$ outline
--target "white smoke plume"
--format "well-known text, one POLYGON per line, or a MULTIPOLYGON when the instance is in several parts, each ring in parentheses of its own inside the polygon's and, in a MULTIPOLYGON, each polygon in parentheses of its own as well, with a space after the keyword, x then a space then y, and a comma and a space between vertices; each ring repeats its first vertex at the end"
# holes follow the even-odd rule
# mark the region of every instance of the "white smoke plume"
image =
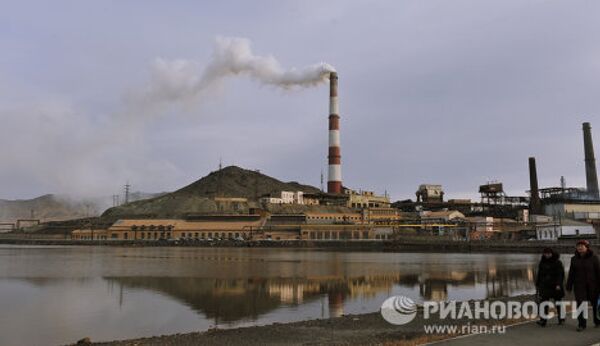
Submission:
POLYGON ((141 102, 172 102, 183 101, 196 98, 204 91, 214 86, 228 76, 245 75, 263 84, 288 89, 295 87, 308 87, 317 85, 328 80, 329 73, 336 71, 331 65, 324 63, 315 64, 300 69, 294 68, 284 69, 278 61, 271 55, 265 56, 256 55, 252 52, 250 40, 244 38, 226 37, 217 37, 215 43, 213 54, 207 66, 201 71, 197 62, 183 59, 174 60, 156 59, 152 66, 152 78, 150 83, 145 89, 142 94, 141 102))
MULTIPOLYGON (((212 56, 206 64, 189 60, 174 60, 156 59, 152 65, 148 84, 139 86, 125 95, 125 102, 116 104, 114 111, 103 114, 98 114, 66 97, 45 96, 29 97, 29 91, 22 94, 14 89, 2 89, 6 83, 0 83, 1 92, 0 113, 3 133, 15 135, 0 135, 0 146, 8 150, 0 150, 0 160, 7 169, 0 170, 0 182, 10 182, 14 186, 35 186, 41 188, 38 194, 52 193, 71 196, 73 200, 91 199, 101 196, 106 196, 110 205, 110 194, 121 193, 122 184, 131 180, 135 186, 164 186, 165 181, 172 181, 186 176, 175 162, 154 152, 148 144, 151 140, 147 137, 154 120, 160 116, 183 116, 186 112, 168 111, 164 106, 175 105, 193 106, 193 112, 197 115, 197 103, 191 102, 205 96, 225 78, 232 76, 245 76, 264 84, 286 89, 313 86, 326 81, 333 67, 324 63, 312 65, 301 69, 284 69, 273 56, 259 56, 252 53, 250 41, 243 38, 217 38, 212 56), (16 96, 10 99, 9 91, 16 96)), ((8 193, 5 188, 0 194, 0 198, 10 198, 21 195, 15 188, 8 193)))

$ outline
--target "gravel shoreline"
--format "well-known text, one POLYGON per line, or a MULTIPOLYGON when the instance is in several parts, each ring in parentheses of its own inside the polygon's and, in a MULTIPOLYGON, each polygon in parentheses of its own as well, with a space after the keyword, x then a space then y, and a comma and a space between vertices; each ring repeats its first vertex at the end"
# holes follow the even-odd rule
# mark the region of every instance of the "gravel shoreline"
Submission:
MULTIPOLYGON (((452 337, 458 335, 439 334, 429 335, 425 333, 424 326, 433 324, 474 325, 506 325, 526 320, 463 320, 441 321, 436 318, 424 319, 420 312, 412 322, 405 325, 398 326, 387 323, 378 312, 356 315, 347 315, 337 318, 313 320, 281 324, 277 323, 269 325, 228 329, 213 329, 203 332, 196 332, 108 342, 92 343, 96 345, 124 346, 143 345, 282 345, 416 345, 452 337)), ((489 301, 527 301, 535 299, 532 295, 519 296, 494 299, 489 301)), ((472 306, 476 301, 469 301, 472 306)))

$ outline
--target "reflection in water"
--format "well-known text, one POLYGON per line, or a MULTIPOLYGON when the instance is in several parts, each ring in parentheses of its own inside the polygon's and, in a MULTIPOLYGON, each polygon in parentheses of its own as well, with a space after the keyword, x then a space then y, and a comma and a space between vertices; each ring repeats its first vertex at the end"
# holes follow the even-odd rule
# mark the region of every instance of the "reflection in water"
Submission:
POLYGON ((461 254, 342 252, 278 249, 116 248, 100 247, 34 247, 0 246, 0 345, 42 344, 65 344, 88 336, 95 340, 107 340, 206 330, 214 326, 231 327, 295 321, 377 311, 381 303, 390 295, 405 295, 417 300, 462 300, 515 295, 532 292, 538 256, 506 254, 461 254))
POLYGON ((510 269, 498 271, 493 267, 486 272, 449 271, 418 274, 386 274, 344 278, 279 278, 271 279, 263 278, 241 279, 170 278, 148 277, 104 277, 108 281, 129 289, 146 289, 165 294, 179 301, 214 321, 215 325, 246 320, 257 320, 260 316, 283 306, 296 306, 315 301, 326 295, 329 314, 332 317, 344 315, 344 303, 349 300, 368 299, 393 290, 395 286, 418 289, 420 300, 447 300, 449 287, 472 289, 484 288, 486 297, 499 297, 520 294, 534 289, 532 280, 533 272, 531 266, 524 269, 510 269))

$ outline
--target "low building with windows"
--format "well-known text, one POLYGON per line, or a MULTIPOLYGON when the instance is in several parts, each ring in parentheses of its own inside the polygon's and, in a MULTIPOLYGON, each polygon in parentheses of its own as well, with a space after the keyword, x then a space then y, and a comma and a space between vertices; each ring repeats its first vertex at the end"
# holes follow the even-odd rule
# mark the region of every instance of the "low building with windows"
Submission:
POLYGON ((311 212, 307 212, 303 214, 305 215, 307 224, 362 224, 366 222, 366 221, 361 213, 333 213, 311 212))
POLYGON ((377 224, 391 224, 399 222, 401 219, 400 213, 398 209, 394 208, 380 207, 381 208, 374 207, 376 208, 367 208, 362 210, 363 219, 367 222, 377 224))
POLYGON ((376 240, 384 240, 391 239, 392 232, 391 228, 375 228, 369 225, 308 225, 300 228, 300 233, 301 231, 300 239, 305 240, 376 240))
POLYGON ((75 230, 71 233, 71 240, 108 240, 108 231, 105 229, 96 229, 98 230, 90 229, 81 229, 75 230))
POLYGON ((553 241, 563 239, 577 239, 581 238, 586 239, 592 239, 597 237, 593 225, 583 222, 567 219, 563 219, 559 221, 536 226, 536 238, 539 240, 548 240, 553 241))
MULTIPOLYGON (((265 219, 258 215, 199 215, 181 219, 129 219, 119 220, 109 227, 102 236, 109 240, 145 240, 149 241, 163 239, 251 239, 256 232, 264 226, 265 219)), ((91 230, 73 230, 72 239, 92 239, 91 230)), ((98 239, 99 231, 92 231, 96 233, 93 239, 98 239)))

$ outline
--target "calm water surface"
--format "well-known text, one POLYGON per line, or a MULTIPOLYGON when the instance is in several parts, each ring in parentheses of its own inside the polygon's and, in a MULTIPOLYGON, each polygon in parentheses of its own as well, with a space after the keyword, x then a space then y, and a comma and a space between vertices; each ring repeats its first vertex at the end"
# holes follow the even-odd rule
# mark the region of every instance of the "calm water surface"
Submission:
POLYGON ((538 256, 525 254, 464 254, 337 252, 285 249, 195 248, 141 248, 18 246, 0 245, 0 345, 33 345, 70 343, 87 336, 96 341, 109 340, 204 330, 216 326, 223 328, 303 320, 377 311, 381 303, 390 295, 403 294, 418 300, 462 300, 515 295, 534 292, 533 280, 538 256))

